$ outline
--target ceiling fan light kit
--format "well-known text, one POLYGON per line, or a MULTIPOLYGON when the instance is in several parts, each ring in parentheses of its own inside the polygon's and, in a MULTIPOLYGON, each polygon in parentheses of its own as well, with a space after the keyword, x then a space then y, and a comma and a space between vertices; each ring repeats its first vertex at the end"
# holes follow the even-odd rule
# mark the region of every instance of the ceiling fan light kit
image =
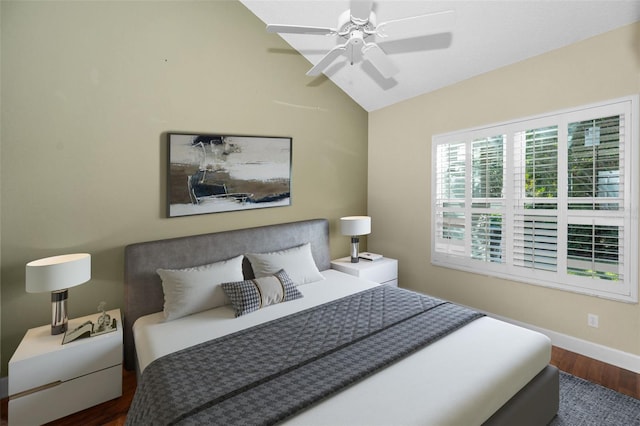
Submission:
POLYGON ((323 72, 340 56, 345 55, 351 65, 364 60, 368 61, 386 80, 397 74, 399 70, 383 49, 374 41, 366 41, 369 37, 373 36, 381 38, 405 39, 448 31, 453 25, 455 20, 454 11, 448 11, 432 13, 388 21, 377 25, 376 15, 373 10, 373 1, 351 0, 349 9, 345 11, 338 17, 338 28, 272 24, 267 25, 267 31, 273 33, 285 33, 319 35, 336 35, 345 41, 331 49, 324 57, 307 72, 307 76, 317 76, 323 72))

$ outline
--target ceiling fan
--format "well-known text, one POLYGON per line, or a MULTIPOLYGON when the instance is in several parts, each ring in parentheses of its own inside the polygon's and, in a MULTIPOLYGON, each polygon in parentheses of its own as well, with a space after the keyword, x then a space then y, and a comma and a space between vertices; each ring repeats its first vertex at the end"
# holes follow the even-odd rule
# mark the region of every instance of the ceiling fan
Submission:
POLYGON ((350 0, 350 8, 341 14, 336 28, 292 25, 267 24, 267 31, 271 33, 286 33, 320 35, 336 35, 345 41, 332 49, 313 67, 306 74, 310 76, 316 76, 320 74, 340 56, 344 54, 352 65, 361 60, 369 61, 384 78, 390 78, 400 71, 393 62, 376 42, 366 40, 374 36, 385 39, 387 38, 395 40, 404 39, 449 31, 454 26, 455 16, 452 10, 421 15, 393 20, 377 24, 376 15, 373 9, 373 0, 350 0))

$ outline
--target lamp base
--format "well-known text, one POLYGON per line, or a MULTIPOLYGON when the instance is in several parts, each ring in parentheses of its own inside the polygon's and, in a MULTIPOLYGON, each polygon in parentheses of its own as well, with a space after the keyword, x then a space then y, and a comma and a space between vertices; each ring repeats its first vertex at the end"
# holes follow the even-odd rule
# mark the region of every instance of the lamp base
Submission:
POLYGON ((56 335, 64 333, 67 331, 68 320, 67 313, 67 307, 68 289, 51 292, 52 313, 51 332, 52 335, 56 335))
POLYGON ((351 239, 351 263, 359 263, 359 237, 354 235, 351 239))

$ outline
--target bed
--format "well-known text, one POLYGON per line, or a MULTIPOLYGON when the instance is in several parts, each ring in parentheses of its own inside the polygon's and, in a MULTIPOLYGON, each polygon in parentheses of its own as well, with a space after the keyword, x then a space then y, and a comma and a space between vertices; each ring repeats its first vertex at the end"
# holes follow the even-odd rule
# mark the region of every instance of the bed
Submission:
POLYGON ((127 420, 129 424, 194 424, 206 422, 247 424, 270 423, 314 425, 350 424, 497 425, 547 425, 557 413, 559 401, 558 369, 549 365, 551 346, 548 337, 434 298, 373 283, 330 269, 329 224, 325 218, 296 222, 132 244, 125 248, 125 305, 124 310, 125 368, 138 371, 138 388, 127 420), (265 275, 262 254, 302 253, 307 250, 306 258, 286 257, 291 277, 281 271, 255 281, 270 284, 277 276, 283 284, 285 296, 290 289, 296 297, 239 315, 238 305, 232 290, 224 303, 218 302, 215 307, 173 317, 166 311, 164 286, 169 278, 156 272, 191 270, 204 265, 234 263, 244 280, 265 275), (351 342, 326 342, 317 335, 309 336, 303 350, 296 347, 296 364, 283 364, 276 374, 269 370, 275 362, 267 357, 289 358, 289 335, 317 321, 316 333, 353 323, 353 328, 333 334, 359 334, 351 342), (437 316, 452 326, 448 332, 429 331, 437 316), (297 270, 310 258, 314 266, 307 283, 297 270), (248 370, 257 377, 233 384, 237 371, 248 370), (379 304, 391 304, 407 303, 396 314, 379 304), (273 416, 274 405, 291 400, 289 405, 273 416), (386 346, 403 349, 400 353, 386 356, 386 346), (354 371, 367 362, 374 362, 372 370, 354 371), (246 369, 247 363, 264 362, 258 368, 246 369), (383 323, 401 314, 397 324, 383 323), (366 322, 370 330, 361 332, 362 325, 358 321, 366 322), (350 318, 345 320, 334 315, 341 311, 350 318), (425 334, 423 344, 412 333, 425 334), (265 353, 253 355, 253 351, 264 346, 265 353), (336 345, 327 350, 317 342, 336 345), (261 414, 262 407, 271 417, 261 414))

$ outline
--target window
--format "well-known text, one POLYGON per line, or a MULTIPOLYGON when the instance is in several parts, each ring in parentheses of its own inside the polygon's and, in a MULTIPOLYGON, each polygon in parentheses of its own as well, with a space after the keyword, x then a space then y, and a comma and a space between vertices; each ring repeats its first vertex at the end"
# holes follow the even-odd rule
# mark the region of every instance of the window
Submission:
POLYGON ((637 265, 638 257, 638 231, 636 214, 638 210, 638 95, 603 103, 487 127, 434 136, 432 142, 432 264, 629 302, 638 301, 637 265))

